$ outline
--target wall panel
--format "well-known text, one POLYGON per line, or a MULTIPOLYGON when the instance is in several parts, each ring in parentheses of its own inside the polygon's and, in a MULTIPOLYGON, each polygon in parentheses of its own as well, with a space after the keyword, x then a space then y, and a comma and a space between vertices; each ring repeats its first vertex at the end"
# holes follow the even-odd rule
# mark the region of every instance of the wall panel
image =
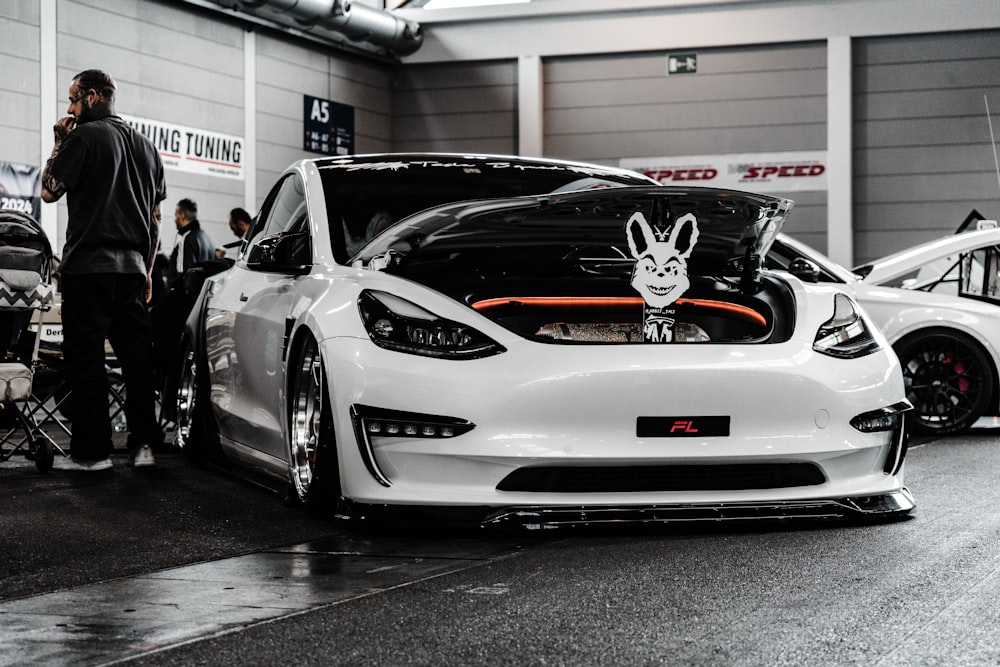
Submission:
POLYGON ((40 165, 39 150, 40 81, 39 68, 40 49, 39 8, 37 0, 8 0, 0 4, 0 101, 0 161, 36 166, 40 165))
POLYGON ((854 138, 855 171, 854 184, 855 258, 860 263, 917 243, 952 233, 973 208, 988 217, 1000 217, 1000 194, 984 94, 995 114, 1000 110, 1000 30, 972 32, 885 37, 856 40, 853 50, 855 67, 854 138))
POLYGON ((667 76, 667 53, 661 53, 551 59, 544 64, 545 153, 564 158, 611 161, 624 157, 824 149, 826 112, 825 50, 823 45, 809 44, 747 48, 698 50, 698 73, 667 76), (614 141, 601 141, 602 130, 612 134, 614 141))
POLYGON ((517 148, 517 62, 472 62, 474 63, 424 65, 407 67, 397 74, 393 90, 392 145, 396 151, 474 152, 515 153, 517 148))

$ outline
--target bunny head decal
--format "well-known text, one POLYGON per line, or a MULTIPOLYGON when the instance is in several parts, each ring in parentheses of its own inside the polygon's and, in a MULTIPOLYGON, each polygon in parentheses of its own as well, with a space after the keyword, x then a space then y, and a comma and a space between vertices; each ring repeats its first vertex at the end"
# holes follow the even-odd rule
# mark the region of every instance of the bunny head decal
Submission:
POLYGON ((696 243, 699 233, 695 216, 689 213, 677 219, 669 232, 669 238, 663 240, 667 233, 656 234, 641 212, 635 212, 626 223, 626 231, 631 252, 636 261, 633 271, 631 284, 643 297, 648 308, 665 309, 684 293, 690 286, 687 271, 687 261, 696 243))

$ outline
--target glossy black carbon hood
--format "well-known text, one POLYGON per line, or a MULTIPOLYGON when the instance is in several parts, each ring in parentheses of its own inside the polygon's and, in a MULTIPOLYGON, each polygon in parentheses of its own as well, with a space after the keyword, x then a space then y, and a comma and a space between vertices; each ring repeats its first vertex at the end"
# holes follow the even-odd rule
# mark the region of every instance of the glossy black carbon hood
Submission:
POLYGON ((417 279, 428 270, 439 276, 473 274, 533 277, 538 280, 575 278, 584 281, 595 275, 609 275, 615 265, 628 274, 637 260, 650 256, 660 265, 678 258, 684 261, 683 271, 690 276, 739 276, 748 260, 755 272, 792 207, 791 200, 727 190, 660 187, 621 187, 533 197, 465 202, 425 211, 396 225, 365 248, 357 258, 367 265, 380 256, 386 261, 374 262, 389 271, 417 279))

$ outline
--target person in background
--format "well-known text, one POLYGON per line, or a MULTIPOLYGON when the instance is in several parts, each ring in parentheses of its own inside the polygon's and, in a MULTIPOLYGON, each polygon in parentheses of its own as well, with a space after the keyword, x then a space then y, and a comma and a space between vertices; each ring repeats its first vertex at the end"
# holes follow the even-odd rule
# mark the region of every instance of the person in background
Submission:
POLYGON ((237 207, 231 210, 229 216, 229 227, 237 238, 237 240, 226 244, 222 247, 224 249, 223 256, 225 256, 225 250, 234 248, 238 250, 252 223, 252 219, 249 213, 245 209, 237 207))
POLYGON ((152 366, 152 332, 147 303, 151 294, 151 271, 159 237, 160 203, 166 196, 164 169, 156 147, 115 113, 116 82, 106 72, 94 69, 79 72, 70 83, 68 115, 54 125, 54 149, 43 170, 41 199, 53 203, 68 194, 68 222, 59 273, 62 296, 63 352, 71 393, 69 399, 73 419, 69 458, 58 458, 55 468, 88 473, 111 469, 112 435, 104 342, 108 339, 119 362, 126 387, 124 410, 129 430, 130 464, 137 468, 156 465, 151 446, 162 443, 163 435, 156 418, 152 366))
POLYGON ((215 259, 215 246, 206 231, 202 229, 197 216, 197 205, 192 199, 184 198, 177 202, 175 210, 175 223, 177 230, 177 237, 174 248, 170 257, 170 266, 169 285, 174 285, 183 273, 196 263, 215 259))

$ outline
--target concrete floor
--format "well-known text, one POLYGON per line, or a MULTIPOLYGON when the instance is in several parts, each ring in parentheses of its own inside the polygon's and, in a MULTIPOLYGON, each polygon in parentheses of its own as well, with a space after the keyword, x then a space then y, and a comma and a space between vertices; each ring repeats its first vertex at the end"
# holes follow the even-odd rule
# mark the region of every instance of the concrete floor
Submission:
POLYGON ((478 532, 382 530, 355 532, 282 503, 276 495, 217 470, 189 467, 178 453, 161 454, 157 468, 138 472, 125 467, 125 452, 115 454, 115 472, 95 477, 37 473, 28 462, 0 465, 0 556, 0 665, 98 665, 128 663, 155 665, 308 664, 433 665, 509 664, 974 665, 1000 664, 1000 646, 993 640, 1000 623, 1000 487, 993 480, 1000 467, 1000 428, 985 424, 966 436, 916 443, 907 462, 908 483, 918 502, 916 519, 869 526, 803 523, 741 527, 721 525, 488 534, 478 532))

